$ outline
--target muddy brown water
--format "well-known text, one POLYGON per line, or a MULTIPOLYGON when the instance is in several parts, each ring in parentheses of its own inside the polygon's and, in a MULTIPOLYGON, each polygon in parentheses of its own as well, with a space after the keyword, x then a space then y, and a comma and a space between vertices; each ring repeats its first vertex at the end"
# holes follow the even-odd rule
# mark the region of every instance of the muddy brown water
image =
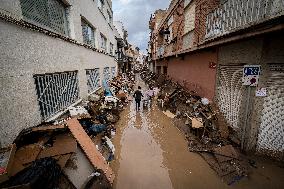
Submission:
MULTIPOLYGON (((249 177, 242 180, 230 186, 226 185, 209 166, 198 154, 189 152, 187 148, 187 143, 183 135, 174 125, 171 118, 168 117, 154 105, 149 109, 145 109, 138 112, 135 111, 134 103, 132 103, 121 113, 121 118, 117 124, 117 133, 113 140, 116 149, 115 160, 110 164, 116 175, 114 186, 115 189, 188 189, 186 188, 199 189, 242 188, 284 188, 284 169, 277 166, 269 161, 263 160, 258 161, 258 168, 253 170, 249 177)), ((145 88, 144 83, 139 79, 137 84, 145 88)))

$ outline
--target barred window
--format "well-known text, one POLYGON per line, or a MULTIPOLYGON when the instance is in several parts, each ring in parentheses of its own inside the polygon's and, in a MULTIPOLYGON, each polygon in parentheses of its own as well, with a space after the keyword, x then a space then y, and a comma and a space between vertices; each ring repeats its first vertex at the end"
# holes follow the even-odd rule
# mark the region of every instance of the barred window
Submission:
POLYGON ((91 93, 98 89, 100 86, 100 79, 99 68, 95 68, 97 69, 90 69, 86 70, 87 79, 88 89, 88 93, 91 93))
POLYGON ((110 44, 110 54, 113 55, 113 50, 114 46, 111 42, 110 44))
POLYGON ((72 72, 65 72, 48 74, 40 75, 34 75, 34 77, 36 88, 38 99, 40 109, 43 120, 45 120, 68 107, 79 99, 79 89, 78 84, 77 71, 72 72))
POLYGON ((107 9, 107 19, 108 23, 110 23, 111 25, 112 21, 112 15, 107 9))
POLYGON ((58 33, 60 33, 67 36, 69 35, 66 14, 66 7, 61 1, 57 0, 20 0, 23 15, 24 19, 30 22, 47 28, 58 33))
POLYGON ((106 38, 102 33, 101 36, 101 48, 105 50, 106 50, 107 39, 106 38))
POLYGON ((105 67, 103 71, 104 80, 108 83, 110 79, 110 71, 109 67, 105 67))
POLYGON ((116 75, 116 67, 111 67, 111 74, 112 74, 111 78, 114 78, 116 75))
POLYGON ((86 44, 88 44, 94 47, 95 47, 95 29, 83 19, 81 21, 82 28, 83 42, 86 44))

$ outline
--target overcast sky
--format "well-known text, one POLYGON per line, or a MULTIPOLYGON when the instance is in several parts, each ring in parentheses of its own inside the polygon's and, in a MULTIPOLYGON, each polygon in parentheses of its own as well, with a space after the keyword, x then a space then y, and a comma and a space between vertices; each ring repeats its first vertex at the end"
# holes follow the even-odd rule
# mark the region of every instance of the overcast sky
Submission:
POLYGON ((153 14, 155 10, 160 9, 166 9, 169 5, 170 0, 113 0, 114 21, 122 21, 125 27, 128 32, 128 41, 132 44, 139 47, 143 52, 146 52, 148 42, 149 38, 149 33, 148 24, 151 14, 153 14))

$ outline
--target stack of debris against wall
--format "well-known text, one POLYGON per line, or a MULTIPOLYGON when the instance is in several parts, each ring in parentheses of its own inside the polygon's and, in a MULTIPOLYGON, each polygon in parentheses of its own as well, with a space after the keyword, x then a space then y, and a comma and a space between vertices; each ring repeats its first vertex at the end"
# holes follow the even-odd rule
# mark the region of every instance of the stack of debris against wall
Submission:
POLYGON ((11 146, 1 149, 0 154, 0 188, 30 188, 34 189, 43 188, 49 189, 58 188, 112 188, 112 184, 115 176, 110 167, 108 162, 113 161, 115 154, 115 146, 110 142, 116 131, 115 124, 119 119, 119 114, 127 104, 128 100, 128 94, 132 91, 133 81, 126 76, 122 77, 118 76, 111 81, 107 87, 101 89, 90 95, 88 101, 84 101, 79 105, 75 107, 70 107, 68 112, 56 120, 22 131, 11 146))
POLYGON ((191 152, 195 152, 200 154, 216 172, 227 184, 231 184, 243 177, 248 175, 248 160, 241 154, 239 146, 241 145, 233 130, 228 125, 222 114, 214 103, 205 98, 200 97, 195 91, 186 91, 181 84, 173 82, 167 77, 151 73, 147 70, 141 71, 141 76, 147 84, 155 88, 159 88, 159 92, 157 102, 159 106, 164 112, 166 115, 170 115, 170 117, 174 118, 175 125, 183 132, 184 132, 188 141, 188 147, 191 152))

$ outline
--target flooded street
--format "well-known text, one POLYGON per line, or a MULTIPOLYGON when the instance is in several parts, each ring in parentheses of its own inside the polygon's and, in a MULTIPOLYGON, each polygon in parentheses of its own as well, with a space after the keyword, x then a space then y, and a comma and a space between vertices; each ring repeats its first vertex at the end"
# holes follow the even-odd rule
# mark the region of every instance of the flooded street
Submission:
MULTIPOLYGON (((182 133, 175 127, 172 119, 168 117, 155 105, 148 109, 141 110, 138 112, 135 111, 135 104, 131 102, 127 109, 122 112, 121 118, 117 125, 117 134, 114 138, 114 144, 116 147, 116 157, 111 166, 116 174, 114 189, 162 189, 168 189, 172 188, 181 189, 190 188, 201 189, 212 188, 210 189, 229 188, 268 188, 266 187, 279 188, 283 183, 283 169, 270 164, 267 162, 259 162, 261 168, 254 171, 249 178, 244 178, 239 182, 231 186, 226 185, 209 166, 198 154, 189 152, 186 141, 182 133)), ((142 86, 142 90, 145 89, 144 83, 138 78, 137 86, 142 86)))
MULTIPOLYGON (((138 112, 135 111, 135 104, 131 103, 129 107, 124 111, 117 125, 118 130, 115 138, 114 143, 117 148, 116 155, 116 159, 112 164, 113 169, 117 174, 115 185, 115 189, 140 188, 154 189, 159 188, 186 188, 190 185, 195 188, 207 188, 208 185, 202 180, 206 179, 210 179, 218 189, 224 185, 199 155, 189 152, 187 148, 187 143, 183 136, 173 124, 171 119, 162 113, 154 104, 151 109, 145 109, 138 112), (200 169, 208 170, 205 172, 201 172, 200 169), (195 178, 201 178, 198 180, 195 178)), ((142 82, 138 80, 138 85, 145 88, 142 82)))

